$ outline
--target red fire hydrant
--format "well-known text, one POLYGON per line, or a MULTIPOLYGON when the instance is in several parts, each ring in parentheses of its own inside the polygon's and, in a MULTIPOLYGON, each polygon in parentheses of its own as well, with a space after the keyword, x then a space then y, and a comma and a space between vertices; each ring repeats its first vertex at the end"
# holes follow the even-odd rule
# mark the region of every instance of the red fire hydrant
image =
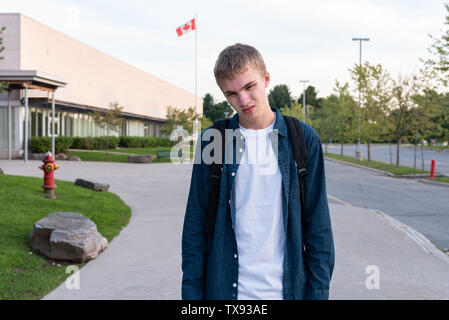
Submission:
POLYGON ((43 165, 38 168, 42 169, 44 172, 44 184, 42 187, 47 195, 47 197, 51 199, 55 199, 54 191, 57 187, 54 183, 54 171, 59 168, 59 166, 55 164, 50 152, 48 152, 45 159, 43 161, 43 165))

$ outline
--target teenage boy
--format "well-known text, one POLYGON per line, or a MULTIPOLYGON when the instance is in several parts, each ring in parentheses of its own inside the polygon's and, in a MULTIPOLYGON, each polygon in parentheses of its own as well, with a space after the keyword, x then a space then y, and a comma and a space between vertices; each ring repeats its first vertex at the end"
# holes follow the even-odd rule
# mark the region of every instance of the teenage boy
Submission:
MULTIPOLYGON (((270 107, 266 91, 270 81, 270 76, 260 53, 253 47, 239 43, 226 48, 221 52, 215 65, 214 72, 217 83, 227 100, 236 112, 226 127, 236 133, 225 141, 232 146, 223 151, 236 150, 231 161, 225 161, 221 170, 217 209, 212 235, 204 233, 208 209, 208 203, 211 196, 210 165, 203 160, 194 163, 182 235, 182 299, 261 299, 267 300, 286 299, 328 299, 330 282, 334 265, 334 245, 326 191, 324 161, 320 139, 312 127, 301 122, 307 151, 304 214, 301 218, 300 186, 295 162, 293 158, 292 147, 285 120, 277 108, 270 107)), ((208 144, 200 137, 200 153, 208 144)))

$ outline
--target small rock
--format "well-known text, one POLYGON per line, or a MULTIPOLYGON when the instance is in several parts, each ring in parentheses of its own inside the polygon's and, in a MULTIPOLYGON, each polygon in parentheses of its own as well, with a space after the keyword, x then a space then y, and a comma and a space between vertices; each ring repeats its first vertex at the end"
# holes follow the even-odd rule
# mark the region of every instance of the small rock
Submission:
POLYGON ((151 163, 155 157, 155 155, 150 154, 148 155, 129 155, 128 158, 128 162, 131 163, 151 163))
POLYGON ((57 153, 55 160, 66 160, 69 158, 63 153, 59 153, 58 155, 57 153))
POLYGON ((81 161, 81 159, 77 156, 70 156, 69 158, 68 156, 68 161, 81 161))
POLYGON ((3 170, 0 168, 0 174, 4 174, 3 170))
POLYGON ((109 188, 109 185, 91 181, 86 180, 82 179, 76 179, 75 184, 76 186, 80 186, 83 187, 97 191, 105 191, 107 192, 109 188))
POLYGON ((30 154, 29 155, 29 159, 32 160, 44 160, 46 157, 47 153, 32 153, 30 154))

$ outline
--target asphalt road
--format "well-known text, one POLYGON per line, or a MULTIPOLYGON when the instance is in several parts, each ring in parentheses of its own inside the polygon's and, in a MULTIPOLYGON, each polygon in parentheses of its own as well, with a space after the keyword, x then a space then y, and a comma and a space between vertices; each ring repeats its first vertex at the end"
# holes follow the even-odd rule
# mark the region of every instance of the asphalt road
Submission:
POLYGON ((413 179, 400 179, 390 177, 370 171, 326 160, 327 189, 330 201, 345 202, 355 206, 377 209, 389 215, 422 233, 439 248, 449 248, 449 187, 445 187, 425 184, 413 179))
MULTIPOLYGON (((449 150, 446 150, 439 152, 424 147, 423 152, 421 152, 421 146, 416 151, 416 168, 422 169, 422 154, 424 157, 424 169, 430 171, 431 160, 434 159, 436 163, 435 171, 449 176, 449 150)), ((390 148, 388 144, 376 145, 371 145, 371 158, 372 160, 390 163, 390 148)), ((401 146, 400 151, 400 165, 405 166, 414 167, 414 159, 415 151, 414 147, 406 146, 401 146)), ((344 145, 344 155, 351 156, 355 156, 356 145, 344 145)), ((330 153, 340 154, 340 145, 334 144, 329 144, 326 150, 330 153)), ((391 147, 391 158, 394 165, 396 162, 396 145, 392 144, 391 147)), ((367 145, 362 144, 361 149, 364 159, 367 159, 368 155, 367 150, 367 145)))

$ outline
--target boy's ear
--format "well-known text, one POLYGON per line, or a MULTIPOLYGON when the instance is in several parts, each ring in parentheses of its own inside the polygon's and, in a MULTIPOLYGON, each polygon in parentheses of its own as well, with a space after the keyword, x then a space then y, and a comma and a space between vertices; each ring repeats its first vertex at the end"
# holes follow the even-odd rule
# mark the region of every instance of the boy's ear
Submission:
POLYGON ((270 75, 267 71, 265 77, 265 88, 267 88, 270 82, 270 75))

